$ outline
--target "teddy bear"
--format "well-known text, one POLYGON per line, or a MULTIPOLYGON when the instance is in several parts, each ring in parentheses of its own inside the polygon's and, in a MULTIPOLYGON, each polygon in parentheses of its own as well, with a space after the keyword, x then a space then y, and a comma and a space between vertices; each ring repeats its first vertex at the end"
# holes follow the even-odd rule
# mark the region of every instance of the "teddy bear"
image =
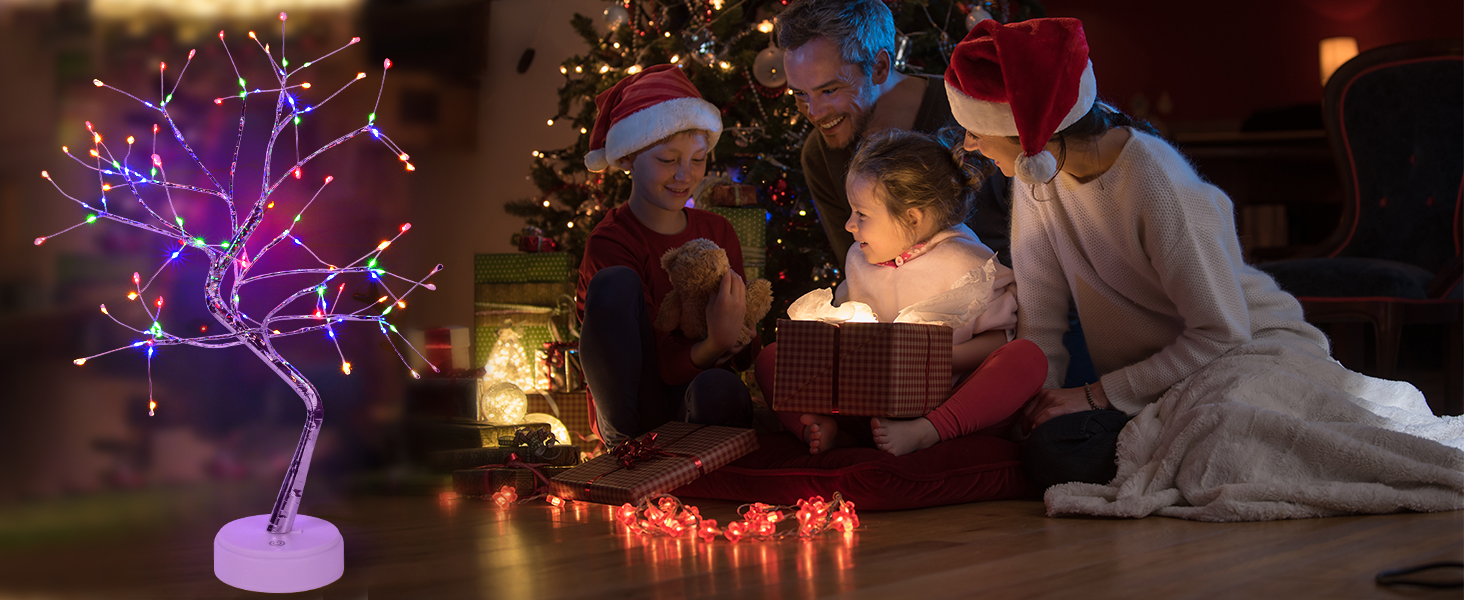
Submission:
MULTIPOLYGON (((722 278, 729 268, 726 251, 710 240, 698 237, 664 253, 660 263, 668 273, 673 289, 665 297, 654 325, 658 331, 669 332, 679 328, 686 337, 699 341, 707 336, 706 310, 709 299, 717 292, 722 278)), ((771 308, 772 296, 770 282, 764 279, 754 279, 746 284, 746 309, 743 328, 736 343, 740 346, 750 342, 757 324, 771 308)))

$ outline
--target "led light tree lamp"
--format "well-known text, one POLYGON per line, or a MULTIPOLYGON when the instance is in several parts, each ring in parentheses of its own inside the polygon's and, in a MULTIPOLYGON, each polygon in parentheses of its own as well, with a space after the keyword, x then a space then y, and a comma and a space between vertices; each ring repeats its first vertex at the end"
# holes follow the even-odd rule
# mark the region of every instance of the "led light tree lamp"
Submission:
MULTIPOLYGON (((406 279, 378 267, 378 257, 411 226, 404 223, 396 235, 344 267, 326 263, 292 229, 333 178, 328 176, 282 232, 262 242, 255 238, 275 204, 271 197, 281 185, 302 178, 303 167, 325 151, 364 134, 384 145, 411 171, 416 170, 407 156, 376 125, 374 108, 364 124, 304 156, 299 152, 299 127, 311 114, 367 74, 361 73, 319 103, 311 104, 299 93, 312 87, 309 83, 289 84, 291 77, 360 40, 356 39, 316 60, 292 67, 283 52, 285 13, 281 13, 281 42, 278 57, 251 31, 248 35, 268 59, 277 88, 251 90, 240 75, 238 92, 213 100, 219 108, 236 101, 240 104, 238 132, 228 176, 223 182, 201 161, 168 111, 172 93, 164 93, 166 64, 159 63, 159 101, 150 102, 94 79, 95 85, 122 93, 152 110, 210 184, 202 186, 169 180, 157 147, 159 124, 154 124, 150 164, 139 166, 133 155, 134 137, 127 137, 127 153, 116 156, 90 122, 86 123, 93 143, 89 161, 62 148, 66 154, 98 175, 100 194, 95 200, 83 200, 53 186, 88 212, 85 219, 55 235, 104 218, 173 239, 178 246, 146 283, 134 272, 129 300, 139 300, 160 273, 185 251, 203 253, 209 264, 203 291, 208 310, 223 327, 224 333, 184 337, 167 332, 160 323, 164 299, 140 303, 152 322, 146 329, 129 326, 102 306, 100 311, 143 338, 131 344, 74 361, 79 366, 92 358, 127 349, 144 350, 148 363, 150 416, 158 406, 152 395, 151 360, 159 347, 181 345, 209 348, 245 346, 295 390, 305 404, 306 423, 271 512, 235 520, 221 528, 214 541, 215 574, 221 581, 237 588, 263 592, 294 592, 318 588, 339 579, 344 569, 344 543, 338 528, 323 520, 298 513, 313 451, 323 420, 323 407, 315 386, 274 347, 276 338, 322 334, 334 343, 346 376, 353 369, 341 351, 334 327, 349 322, 375 322, 403 363, 407 363, 392 335, 417 352, 385 317, 395 308, 406 308, 405 297, 419 287, 436 288, 426 280, 443 268, 439 264, 419 280, 406 279), (262 180, 258 198, 241 220, 236 207, 236 183, 249 97, 261 94, 274 94, 274 116, 262 157, 262 180), (210 242, 188 227, 176 207, 174 194, 202 195, 212 208, 220 199, 227 208, 230 230, 226 238, 210 242), (240 292, 266 280, 302 279, 314 282, 296 290, 258 319, 241 311, 240 292), (366 278, 383 294, 377 301, 357 310, 346 310, 339 304, 347 278, 366 278), (273 271, 256 267, 281 246, 298 248, 318 266, 273 271), (108 191, 126 190, 148 217, 135 219, 108 210, 108 191), (284 171, 273 169, 276 145, 293 126, 294 160, 284 171), (400 294, 393 292, 387 280, 410 286, 400 294)), ((237 76, 238 70, 221 31, 218 36, 237 76)), ((197 51, 190 51, 179 79, 197 51)), ((35 239, 38 246, 49 236, 35 239)))

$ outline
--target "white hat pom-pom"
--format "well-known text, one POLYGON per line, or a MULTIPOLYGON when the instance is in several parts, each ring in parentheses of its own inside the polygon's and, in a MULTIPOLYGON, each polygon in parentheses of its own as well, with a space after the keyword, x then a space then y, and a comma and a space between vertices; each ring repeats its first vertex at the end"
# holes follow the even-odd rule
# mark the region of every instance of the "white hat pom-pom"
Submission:
POLYGON ((590 151, 585 156, 585 163, 588 169, 592 172, 598 172, 606 170, 610 165, 605 155, 605 151, 603 148, 590 151))
POLYGON ((1018 155, 1015 161, 1016 176, 1021 182, 1031 185, 1043 184, 1049 181, 1056 175, 1057 169, 1056 158, 1049 152, 1045 150, 1037 154, 1030 156, 1018 155))

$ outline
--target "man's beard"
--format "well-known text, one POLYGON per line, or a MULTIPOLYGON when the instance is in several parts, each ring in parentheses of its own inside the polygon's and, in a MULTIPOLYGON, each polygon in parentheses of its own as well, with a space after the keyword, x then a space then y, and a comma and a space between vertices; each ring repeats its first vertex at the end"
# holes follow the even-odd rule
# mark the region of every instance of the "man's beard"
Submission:
MULTIPOLYGON (((850 115, 852 135, 846 143, 833 147, 837 149, 852 149, 857 148, 866 132, 872 114, 878 109, 878 97, 874 102, 870 104, 868 109, 861 112, 856 115, 850 115)), ((861 96, 872 95, 874 86, 871 82, 867 82, 864 88, 861 92, 861 96)))

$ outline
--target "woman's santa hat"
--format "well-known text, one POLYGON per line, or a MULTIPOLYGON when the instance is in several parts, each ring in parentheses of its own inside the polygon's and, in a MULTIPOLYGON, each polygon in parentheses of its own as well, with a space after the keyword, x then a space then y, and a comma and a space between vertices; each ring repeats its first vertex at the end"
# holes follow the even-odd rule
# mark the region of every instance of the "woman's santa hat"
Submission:
POLYGON ((1057 175, 1056 159, 1043 148, 1054 134, 1084 117, 1096 100, 1096 85, 1088 55, 1088 47, 1080 21, 1069 18, 1043 18, 1005 24, 990 19, 979 22, 955 48, 944 79, 954 118, 967 130, 978 135, 1019 136, 1022 151, 1015 163, 1016 178, 1028 184, 1044 183, 1057 175))
POLYGON ((585 156, 585 163, 591 171, 603 171, 619 160, 681 131, 696 129, 708 131, 708 147, 715 146, 722 130, 721 111, 705 100, 678 66, 667 64, 653 66, 627 77, 596 97, 597 117, 590 139, 590 150, 585 156))

